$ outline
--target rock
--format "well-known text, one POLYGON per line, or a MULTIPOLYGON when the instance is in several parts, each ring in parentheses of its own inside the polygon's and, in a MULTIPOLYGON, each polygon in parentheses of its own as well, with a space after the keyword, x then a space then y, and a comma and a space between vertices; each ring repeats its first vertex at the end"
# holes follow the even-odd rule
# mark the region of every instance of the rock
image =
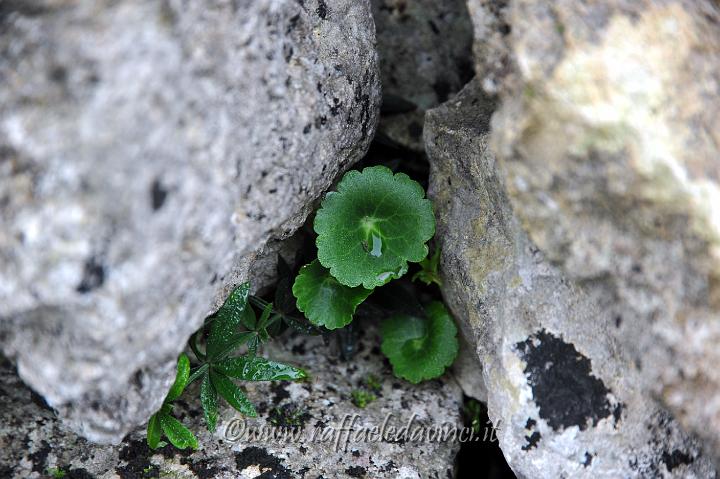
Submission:
POLYGON ((315 201, 366 149, 376 127, 380 98, 373 23, 368 1, 344 0, 270 1, 34 0, 3 5, 0 20, 0 332, 3 351, 16 359, 21 377, 65 417, 72 428, 95 442, 117 442, 158 407, 172 379, 173 364, 186 340, 233 284, 248 278, 268 239, 287 237, 304 222, 315 201))
POLYGON ((499 81, 501 108, 493 120, 493 145, 498 152, 511 203, 529 238, 571 283, 596 300, 600 312, 594 320, 613 332, 631 360, 638 380, 664 404, 688 431, 698 434, 720 467, 720 322, 720 58, 720 12, 715 2, 606 0, 589 5, 566 0, 551 3, 527 0, 511 2, 504 19, 513 29, 505 39, 509 67, 499 81))
POLYGON ((380 122, 379 131, 398 144, 417 152, 424 152, 422 133, 425 110, 438 105, 455 93, 473 76, 471 50, 473 29, 464 0, 447 0, 440 2, 432 0, 370 0, 377 31, 377 44, 381 77, 383 88, 383 116, 380 122))
POLYGON ((640 373, 632 367, 633 361, 609 330, 612 326, 600 319, 604 313, 595 297, 584 293, 548 261, 525 232, 508 199, 504 177, 489 146, 491 117, 497 101, 481 92, 480 81, 472 82, 450 102, 427 113, 425 137, 431 168, 430 194, 436 207, 437 237, 442 250, 441 265, 444 298, 465 331, 472 331, 487 390, 489 417, 499 429, 500 446, 508 462, 519 477, 687 477, 710 478, 716 476, 711 461, 704 456, 699 443, 683 431, 669 413, 660 408, 641 385, 640 373))
POLYGON ((239 416, 227 406, 221 409, 219 427, 214 435, 207 432, 200 408, 197 383, 193 384, 176 404, 175 413, 198 437, 201 448, 193 453, 179 451, 168 445, 154 453, 146 446, 143 430, 135 431, 118 446, 92 445, 82 438, 64 430, 49 409, 19 381, 8 364, 0 369, 0 392, 4 406, 0 411, 0 447, 4 451, 0 460, 0 475, 4 478, 40 478, 50 468, 61 469, 69 477, 119 477, 125 479, 144 477, 209 478, 268 477, 284 478, 349 477, 388 478, 453 477, 453 459, 460 446, 459 442, 401 440, 401 431, 391 432, 389 427, 403 428, 415 414, 411 427, 461 426, 462 392, 452 379, 438 379, 415 386, 394 378, 388 364, 378 350, 379 339, 374 326, 363 325, 357 355, 349 362, 340 362, 332 347, 324 345, 322 337, 285 336, 269 344, 268 356, 289 361, 307 368, 313 379, 306 383, 243 383, 250 398, 259 409, 259 417, 228 427, 239 416), (352 392, 364 388, 371 375, 381 384, 376 399, 361 410, 352 403, 352 392), (387 416, 386 437, 397 441, 362 441, 362 428, 381 427, 387 416), (277 440, 250 440, 251 429, 260 434, 277 425, 288 427, 277 440), (355 432, 341 431, 341 427, 347 428, 354 422, 355 432), (290 441, 290 433, 298 435, 302 440, 290 441))

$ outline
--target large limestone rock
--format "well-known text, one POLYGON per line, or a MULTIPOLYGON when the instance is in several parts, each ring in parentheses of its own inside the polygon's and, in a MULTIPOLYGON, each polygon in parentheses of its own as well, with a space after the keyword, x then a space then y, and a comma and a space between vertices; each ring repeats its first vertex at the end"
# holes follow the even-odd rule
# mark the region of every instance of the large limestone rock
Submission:
POLYGON ((375 326, 364 324, 355 357, 349 362, 341 362, 336 351, 319 337, 284 337, 271 344, 270 356, 302 365, 312 374, 313 380, 307 383, 245 383, 247 394, 258 407, 259 417, 229 426, 239 417, 229 406, 222 408, 216 434, 208 434, 200 408, 197 384, 192 385, 177 404, 175 411, 185 424, 197 433, 201 448, 195 452, 181 452, 169 446, 154 452, 148 448, 142 430, 132 434, 118 446, 93 445, 62 428, 50 410, 43 409, 41 401, 20 383, 9 365, 0 366, 0 451, 0 477, 29 479, 46 478, 48 469, 60 470, 70 479, 169 477, 181 479, 292 478, 338 477, 408 479, 453 477, 453 461, 461 444, 449 435, 447 441, 419 441, 410 435, 416 430, 444 427, 448 430, 461 425, 462 392, 453 380, 447 377, 414 386, 393 377, 390 367, 378 349, 379 339, 375 326), (377 399, 361 409, 352 403, 352 391, 365 390, 372 375, 378 383, 377 399), (384 440, 365 440, 363 435, 376 427, 379 432, 386 422, 384 440), (405 437, 401 431, 411 420, 411 427, 405 437), (277 439, 270 439, 273 428, 277 439))
POLYGON ((705 457, 698 442, 683 431, 669 413, 659 407, 642 386, 641 373, 634 368, 634 359, 611 334, 614 324, 604 320, 604 304, 574 285, 563 272, 552 264, 526 233, 508 198, 503 174, 490 148, 490 119, 497 101, 481 92, 478 80, 472 82, 455 99, 427 113, 425 139, 431 166, 430 194, 436 208, 437 238, 443 252, 441 263, 445 300, 464 330, 473 336, 487 389, 489 417, 499 429, 500 445, 509 464, 519 477, 606 477, 716 477, 711 461, 705 457))
POLYGON ((442 103, 458 91, 473 75, 472 43, 473 26, 468 13, 465 0, 370 0, 377 30, 377 45, 384 98, 384 114, 380 122, 379 131, 398 144, 417 152, 425 151, 422 136, 425 111, 442 103))
MULTIPOLYGON (((500 49, 493 49, 490 58, 505 59, 505 70, 490 67, 502 61, 479 61, 483 85, 498 85, 502 106, 493 120, 493 144, 500 157, 510 200, 528 236, 567 279, 598 303, 600 314, 593 319, 611 329, 630 358, 638 380, 661 400, 686 429, 699 435, 720 466, 720 289, 720 36, 718 3, 706 1, 639 1, 607 0, 590 4, 572 1, 545 2, 526 0, 512 2, 500 13, 512 28, 500 49)), ((487 6, 472 0, 470 10, 480 11, 487 6)))
POLYGON ((65 417, 74 429, 94 441, 119 441, 129 429, 144 422, 159 405, 173 377, 173 362, 189 336, 233 284, 267 270, 254 262, 269 255, 262 247, 270 238, 285 238, 304 221, 314 202, 336 177, 365 152, 376 125, 380 97, 372 18, 368 1, 344 0, 271 1, 34 0, 3 5, 0 19, 0 328, 4 352, 16 359, 20 376, 65 417))

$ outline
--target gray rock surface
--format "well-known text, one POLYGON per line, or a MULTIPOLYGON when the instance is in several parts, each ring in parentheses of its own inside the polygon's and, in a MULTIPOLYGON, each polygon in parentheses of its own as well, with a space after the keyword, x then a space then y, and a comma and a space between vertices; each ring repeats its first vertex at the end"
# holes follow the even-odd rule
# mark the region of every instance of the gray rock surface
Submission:
MULTIPOLYGON (((720 263, 720 29, 720 11, 716 1, 639 1, 607 0, 590 4, 571 1, 544 2, 524 0, 510 2, 503 15, 512 32, 498 50, 487 42, 488 58, 505 59, 505 70, 486 68, 483 84, 498 84, 502 106, 493 120, 493 146, 498 153, 513 209, 533 242, 573 285, 595 299, 601 313, 595 318, 617 337, 644 387, 657 396, 687 430, 697 434, 720 467, 720 263)), ((485 2, 471 1, 473 11, 488 7, 485 2)))
POLYGON ((417 152, 424 151, 422 132, 425 110, 438 105, 455 93, 472 77, 472 48, 473 28, 467 9, 465 0, 370 0, 377 30, 377 45, 381 77, 385 99, 383 109, 387 112, 380 121, 379 130, 394 141, 417 152), (408 111, 402 108, 396 109, 399 102, 390 97, 401 98, 417 107, 408 111))
MULTIPOLYGON (((448 376, 416 386, 394 378, 389 366, 378 350, 379 339, 373 326, 364 323, 356 357, 350 362, 340 362, 333 347, 325 345, 320 337, 281 337, 266 351, 272 357, 303 365, 312 375, 312 381, 305 383, 245 383, 247 394, 259 409, 259 418, 247 420, 245 432, 238 425, 227 429, 238 413, 226 406, 221 411, 218 428, 214 436, 207 432, 199 405, 197 385, 192 385, 176 405, 176 415, 198 435, 201 449, 193 453, 177 451, 168 446, 154 453, 146 446, 143 430, 133 433, 118 446, 93 445, 63 428, 50 410, 42 407, 41 400, 22 385, 9 363, 0 367, 0 451, 0 477, 31 479, 46 477, 49 468, 61 469, 68 479, 161 477, 230 479, 264 477, 284 478, 353 477, 407 479, 452 477, 454 457, 459 448, 459 442, 363 441, 361 430, 381 426, 389 414, 388 425, 401 429, 415 415, 412 427, 459 426, 462 394, 457 384, 448 376), (259 432, 283 424, 303 424, 297 429, 305 439, 293 442, 282 437, 277 440, 250 440, 250 427, 259 432), (371 375, 381 384, 376 400, 361 410, 352 403, 351 392, 364 388, 371 375), (339 431, 341 427, 349 427, 357 414, 353 433, 339 431), (332 435, 333 428, 343 436, 332 435), (313 432, 318 439, 311 441, 313 432)), ((388 426, 386 438, 394 438, 388 426)))
POLYGON ((304 221, 316 198, 365 151, 376 127, 380 98, 373 22, 367 1, 343 0, 272 1, 36 0, 3 3, 0 16, 0 339, 5 352, 16 359, 20 376, 65 417, 73 428, 93 441, 116 442, 157 408, 172 380, 173 362, 189 336, 233 284, 249 277, 267 239, 288 237, 304 221))
POLYGON ((489 146, 491 117, 497 101, 481 92, 480 82, 472 82, 450 102, 427 113, 425 137, 431 167, 431 194, 436 210, 438 239, 443 252, 441 263, 444 298, 463 328, 472 332, 483 367, 482 372, 487 389, 489 416, 499 428, 500 445, 508 462, 520 478, 551 477, 682 477, 713 478, 716 472, 696 440, 684 433, 672 416, 657 405, 643 387, 633 361, 609 330, 614 326, 603 320, 605 312, 595 298, 574 285, 560 270, 551 264, 526 234, 509 201, 503 175, 489 146))

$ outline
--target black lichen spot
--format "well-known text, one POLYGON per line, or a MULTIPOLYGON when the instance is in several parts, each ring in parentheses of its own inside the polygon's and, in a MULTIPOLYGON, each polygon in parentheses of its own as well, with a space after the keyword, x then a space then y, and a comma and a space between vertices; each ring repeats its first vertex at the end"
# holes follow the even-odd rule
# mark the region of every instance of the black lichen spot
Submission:
POLYGON ((159 180, 155 179, 152 184, 150 189, 152 210, 156 211, 159 210, 164 204, 167 197, 168 193, 167 189, 165 189, 159 180))
POLYGON ((611 392, 600 379, 592 375, 591 361, 577 351, 574 345, 567 343, 545 330, 541 330, 525 341, 517 343, 516 347, 526 364, 524 371, 532 388, 535 401, 539 408, 539 414, 555 431, 576 425, 583 431, 590 424, 595 425, 600 420, 614 414, 617 410, 617 406, 613 409, 608 396, 611 392))
POLYGON ((662 460, 666 467, 669 472, 682 465, 686 465, 690 464, 694 462, 694 458, 688 454, 680 450, 676 449, 669 453, 665 450, 662 455, 662 460))
POLYGON ((430 27, 434 34, 439 35, 440 33, 440 31, 437 26, 432 20, 428 20, 428 23, 430 27))
POLYGON ((75 290, 79 293, 85 294, 102 286, 105 279, 105 270, 99 259, 93 256, 85 262, 83 276, 80 283, 75 290))
POLYGON ((309 123, 305 125, 303 129, 303 134, 308 134, 311 130, 312 126, 313 125, 309 123))
POLYGON ((51 68, 49 72, 49 78, 54 82, 64 84, 67 80, 67 70, 64 66, 56 65, 51 68))
POLYGON ((537 447, 537 445, 542 437, 540 432, 534 431, 530 436, 526 436, 526 445, 522 446, 522 450, 527 451, 537 447))
POLYGON ((316 12, 321 19, 326 19, 328 12, 327 4, 326 4, 325 0, 318 0, 318 6, 316 10, 316 12))
POLYGON ((530 418, 528 418, 526 422, 525 429, 530 430, 536 425, 536 421, 534 419, 530 418))
POLYGON ((66 472, 65 479, 96 479, 94 475, 93 475, 83 468, 74 468, 76 469, 71 469, 66 472))
POLYGON ((251 466, 258 466, 263 473, 255 477, 258 479, 292 479, 292 475, 288 469, 282 465, 283 459, 278 458, 270 454, 263 448, 252 446, 244 449, 235 455, 237 471, 242 471, 251 466))
POLYGON ((366 474, 366 469, 360 466, 354 466, 347 468, 345 471, 348 476, 356 478, 364 478, 366 474))
POLYGON ((303 427, 310 418, 311 420, 311 415, 305 409, 301 408, 294 404, 286 404, 286 405, 275 407, 271 410, 268 416, 268 421, 275 426, 284 428, 295 429, 303 427))
POLYGON ((35 452, 31 453, 28 457, 32 464, 32 472, 44 473, 46 469, 47 458, 50 452, 51 452, 51 448, 47 441, 42 440, 39 446, 35 452))
POLYGON ((212 465, 213 464, 210 460, 206 459, 200 459, 202 460, 191 461, 187 461, 188 466, 196 476, 200 479, 211 479, 217 477, 224 470, 219 467, 212 465))
POLYGON ((619 329, 622 324, 622 317, 621 315, 617 315, 615 318, 615 326, 619 329))
POLYGON ((591 464, 593 459, 593 455, 586 451, 585 454, 582 464, 585 467, 589 467, 591 464))
POLYGON ((290 398, 290 394, 285 388, 284 384, 281 382, 273 382, 270 387, 271 390, 274 395, 272 402, 276 405, 280 403, 285 399, 290 398))
POLYGON ((155 465, 151 464, 150 457, 156 452, 163 454, 167 458, 175 457, 173 447, 169 445, 164 447, 157 451, 151 450, 145 440, 128 440, 123 442, 123 446, 120 451, 118 457, 125 464, 116 466, 115 471, 121 479, 143 479, 158 478, 160 474, 159 468, 155 465))

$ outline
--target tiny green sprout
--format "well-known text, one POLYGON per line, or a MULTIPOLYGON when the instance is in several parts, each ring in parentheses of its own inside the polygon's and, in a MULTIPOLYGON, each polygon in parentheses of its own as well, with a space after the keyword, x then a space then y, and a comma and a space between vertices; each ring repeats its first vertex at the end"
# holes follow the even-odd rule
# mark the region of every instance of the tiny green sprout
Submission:
POLYGON ((408 268, 408 262, 421 262, 428 252, 427 242, 435 233, 435 221, 431 202, 426 198, 422 186, 403 173, 395 173, 383 166, 373 166, 360 171, 354 170, 347 172, 339 183, 336 191, 326 195, 314 221, 314 228, 317 234, 318 260, 340 284, 353 288, 361 285, 369 290, 382 285, 405 274, 408 268))
POLYGON ((372 374, 368 375, 365 381, 365 384, 368 389, 375 392, 379 392, 382 388, 381 384, 377 376, 376 376, 372 374))
POLYGON ((376 395, 374 393, 367 391, 363 389, 358 389, 351 392, 352 399, 352 403, 356 406, 362 409, 366 408, 368 405, 377 399, 376 395))
POLYGON ((67 473, 61 468, 53 467, 47 469, 47 475, 55 479, 61 479, 65 477, 66 477, 67 473))
POLYGON ((421 261, 420 265, 422 269, 413 275, 412 280, 414 281, 418 280, 429 286, 433 283, 441 287, 442 283, 438 271, 441 252, 439 248, 436 248, 432 255, 430 255, 421 261))

